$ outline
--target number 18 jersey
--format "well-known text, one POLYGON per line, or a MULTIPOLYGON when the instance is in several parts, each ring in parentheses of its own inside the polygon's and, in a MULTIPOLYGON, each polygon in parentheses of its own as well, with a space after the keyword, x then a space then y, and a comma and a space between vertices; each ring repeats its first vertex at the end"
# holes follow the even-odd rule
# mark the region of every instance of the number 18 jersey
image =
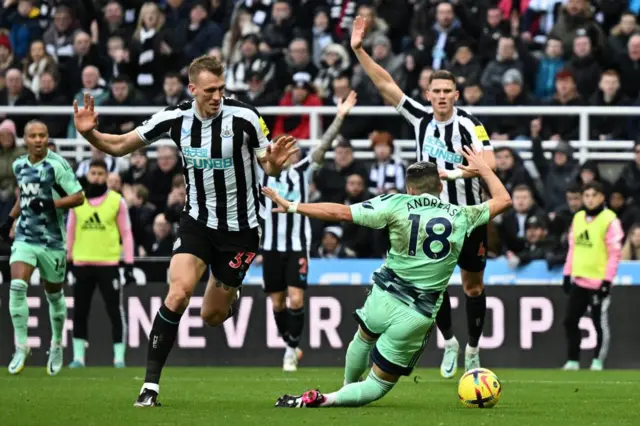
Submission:
POLYGON ((404 194, 387 194, 350 206, 354 223, 376 229, 388 227, 391 245, 383 269, 387 270, 386 278, 398 282, 397 291, 411 293, 416 296, 424 292, 440 292, 445 289, 455 268, 466 237, 477 227, 488 223, 490 216, 488 203, 471 206, 459 206, 441 201, 438 197, 427 194, 416 196, 404 194))

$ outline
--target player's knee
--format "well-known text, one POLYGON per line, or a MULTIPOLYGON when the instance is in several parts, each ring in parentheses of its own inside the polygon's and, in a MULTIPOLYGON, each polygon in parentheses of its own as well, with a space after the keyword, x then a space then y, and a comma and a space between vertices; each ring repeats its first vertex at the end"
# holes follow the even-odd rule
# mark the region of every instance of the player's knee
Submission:
POLYGON ((303 308, 304 304, 304 299, 303 294, 301 294, 295 293, 297 294, 292 294, 289 298, 289 308, 293 310, 298 310, 303 308))
POLYGON ((465 294, 469 297, 476 297, 481 295, 484 289, 484 285, 483 280, 481 275, 467 273, 466 276, 463 276, 463 290, 465 294))
POLYGON ((201 310, 201 318, 208 326, 213 327, 219 326, 221 324, 228 318, 229 310, 225 311, 218 309, 207 310, 209 311, 201 310))
POLYGON ((277 312, 281 312, 287 308, 286 303, 286 294, 283 292, 279 292, 277 293, 272 293, 270 296, 272 302, 273 310, 277 312))
POLYGON ((183 288, 179 286, 171 286, 167 295, 165 299, 165 305, 172 311, 180 313, 185 311, 188 306, 192 292, 193 291, 188 291, 183 288))

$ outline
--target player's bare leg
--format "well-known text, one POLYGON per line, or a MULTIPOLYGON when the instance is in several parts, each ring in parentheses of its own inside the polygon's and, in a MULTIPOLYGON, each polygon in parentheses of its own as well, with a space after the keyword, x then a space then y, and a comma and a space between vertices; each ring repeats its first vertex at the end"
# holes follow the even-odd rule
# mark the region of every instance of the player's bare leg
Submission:
POLYGON ((48 375, 53 376, 57 375, 63 367, 63 357, 62 336, 67 315, 67 308, 66 301, 64 297, 63 287, 63 283, 51 283, 44 280, 45 293, 49 307, 49 312, 52 335, 51 344, 48 354, 48 360, 46 369, 48 375))
POLYGON ((221 324, 233 314, 232 304, 238 295, 238 289, 225 284, 215 277, 211 275, 207 284, 201 309, 201 317, 207 325, 214 327, 221 324))
POLYGON ((30 351, 27 345, 27 325, 29 314, 29 309, 27 303, 27 295, 28 283, 35 268, 34 266, 23 262, 15 262, 11 264, 11 278, 9 304, 9 309, 14 330, 16 345, 15 352, 9 365, 8 370, 10 374, 18 374, 24 369, 25 363, 30 351))
POLYGON ((274 315, 279 332, 287 345, 283 359, 283 371, 288 372, 293 372, 297 371, 297 365, 303 354, 299 347, 300 340, 304 325, 304 290, 296 287, 288 287, 287 292, 279 292, 270 294, 273 305, 274 315), (287 306, 287 294, 289 298, 289 306, 287 306))
POLYGON ((481 336, 483 328, 486 309, 486 299, 483 280, 484 275, 484 271, 472 272, 461 269, 461 273, 464 292, 466 296, 466 310, 468 326, 469 339, 465 351, 465 371, 480 367, 479 350, 479 340, 481 336))
POLYGON ((145 380, 138 398, 134 405, 138 407, 152 407, 158 405, 157 401, 161 373, 170 352, 174 344, 180 320, 189 303, 190 299, 197 284, 206 269, 206 264, 199 258, 190 254, 178 253, 172 257, 169 270, 169 291, 164 302, 155 317, 149 339, 145 380))

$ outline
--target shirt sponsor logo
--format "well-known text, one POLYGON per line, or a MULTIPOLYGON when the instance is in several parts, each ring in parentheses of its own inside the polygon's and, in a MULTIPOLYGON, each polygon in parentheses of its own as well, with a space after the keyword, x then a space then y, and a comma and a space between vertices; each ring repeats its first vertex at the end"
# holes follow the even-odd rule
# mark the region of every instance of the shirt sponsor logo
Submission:
POLYGON ((191 166, 196 169, 227 169, 233 167, 233 158, 229 157, 225 158, 209 158, 209 150, 205 148, 201 148, 183 147, 183 154, 187 166, 191 166))
POLYGON ((433 136, 427 136, 424 143, 423 148, 423 155, 426 157, 430 157, 443 160, 446 162, 453 164, 463 164, 463 158, 460 154, 448 151, 446 144, 438 138, 433 136))

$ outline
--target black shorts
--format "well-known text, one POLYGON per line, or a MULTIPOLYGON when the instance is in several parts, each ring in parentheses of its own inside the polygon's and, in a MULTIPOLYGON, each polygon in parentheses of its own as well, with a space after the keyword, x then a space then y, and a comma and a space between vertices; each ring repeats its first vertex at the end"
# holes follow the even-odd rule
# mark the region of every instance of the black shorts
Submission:
POLYGON ((185 253, 193 255, 199 258, 209 266, 211 274, 223 283, 234 288, 240 287, 248 269, 253 261, 258 250, 260 237, 258 228, 236 231, 221 231, 210 228, 183 213, 181 219, 177 238, 174 244, 173 254, 185 253))
POLYGON ((461 252, 458 259, 458 266, 463 269, 469 272, 479 272, 484 271, 486 264, 487 231, 487 225, 482 225, 474 230, 469 237, 465 239, 461 252))
POLYGON ((264 291, 268 293, 285 292, 289 286, 303 289, 307 289, 308 256, 306 252, 288 252, 266 251, 263 254, 263 269, 264 291))

